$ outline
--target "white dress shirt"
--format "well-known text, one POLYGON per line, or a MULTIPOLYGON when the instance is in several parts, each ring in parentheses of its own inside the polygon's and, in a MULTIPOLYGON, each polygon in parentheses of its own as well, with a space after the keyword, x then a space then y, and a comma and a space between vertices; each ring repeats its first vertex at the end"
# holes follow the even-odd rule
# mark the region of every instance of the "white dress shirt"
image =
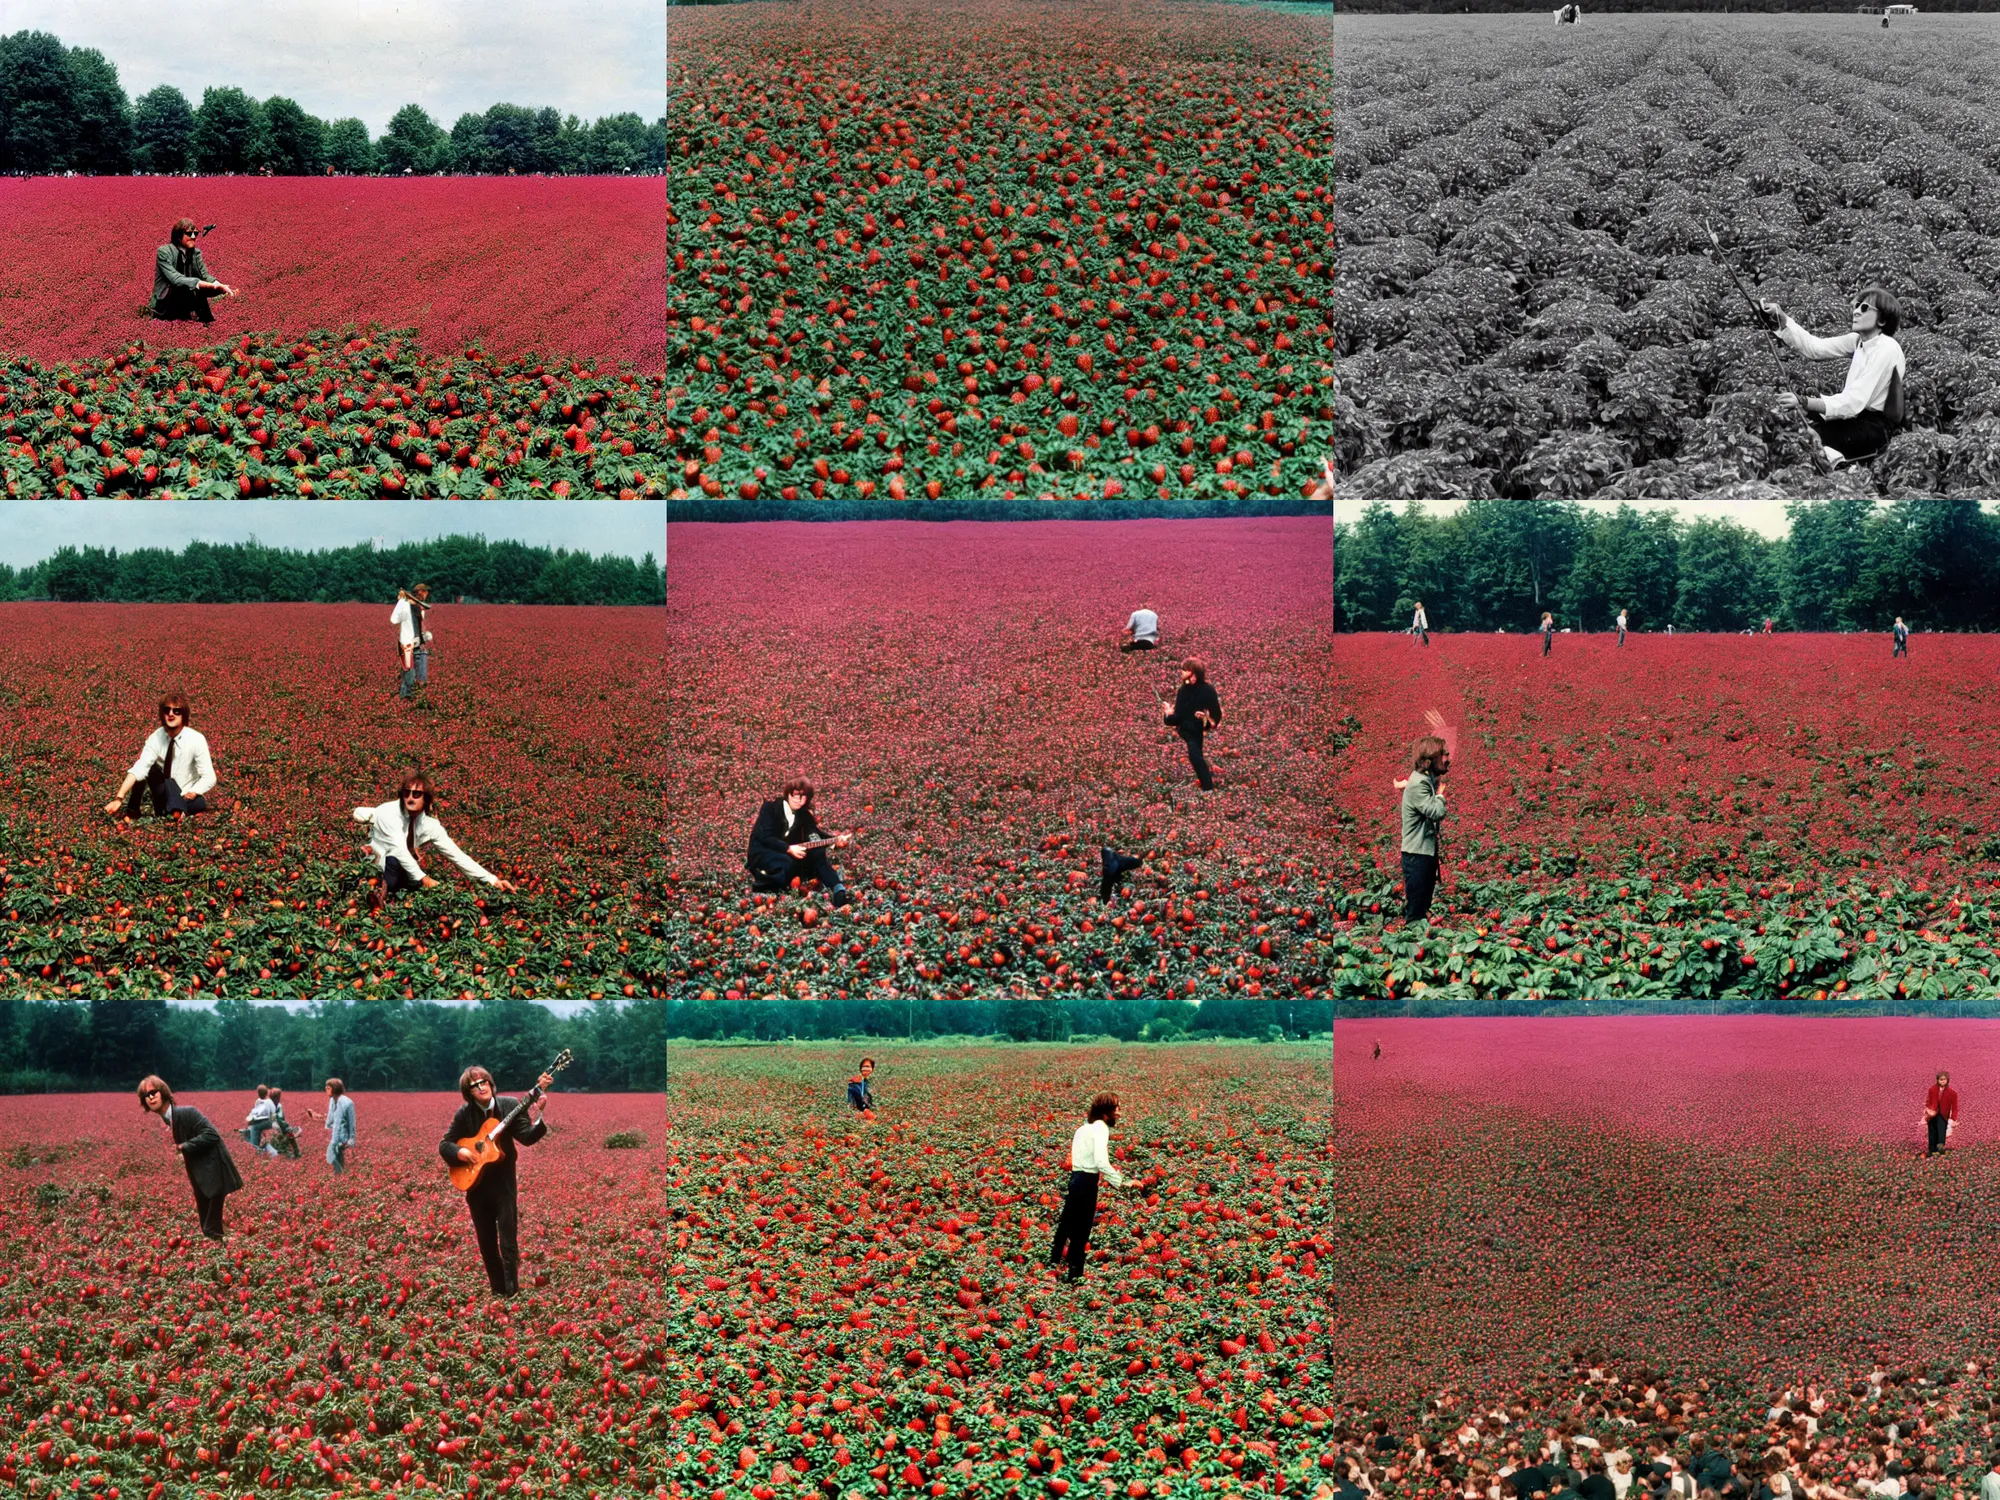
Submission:
POLYGON ((416 614, 409 599, 399 598, 390 618, 390 623, 398 628, 399 646, 415 646, 432 637, 429 631, 419 632, 416 622, 416 614))
POLYGON ((1134 642, 1145 641, 1157 645, 1158 627, 1158 617, 1156 612, 1145 609, 1133 611, 1128 620, 1128 629, 1132 630, 1134 642))
POLYGON ((1111 1165, 1108 1146, 1109 1128, 1105 1121, 1099 1120, 1086 1123, 1076 1131, 1072 1141, 1071 1166, 1073 1171, 1089 1172, 1107 1176, 1114 1187, 1123 1187, 1127 1180, 1111 1165))
POLYGON ((177 782, 183 797, 203 796, 217 784, 207 741, 200 732, 185 726, 170 739, 163 725, 148 737, 128 774, 136 780, 145 780, 153 764, 165 762, 167 776, 177 782))
POLYGON ((269 1098, 259 1098, 252 1106, 248 1116, 248 1122, 253 1124, 259 1121, 267 1121, 274 1118, 275 1110, 269 1098))
MULTIPOLYGON (((353 820, 370 824, 370 849, 379 870, 385 867, 386 859, 392 855, 408 866, 411 862, 411 851, 405 840, 406 823, 400 800, 392 800, 374 807, 355 807, 352 813, 353 820)), ((439 821, 426 812, 417 817, 413 844, 434 846, 471 878, 489 884, 497 884, 497 878, 462 851, 448 835, 439 821)), ((419 868, 414 871, 419 879, 424 878, 424 872, 419 868)))
POLYGON ((1787 344, 1811 359, 1829 360, 1851 355, 1846 383, 1840 394, 1824 397, 1824 415, 1833 418, 1853 418, 1865 410, 1883 411, 1887 399, 1891 377, 1906 372, 1906 357, 1898 341, 1886 334, 1876 334, 1865 342, 1852 331, 1831 339, 1820 339, 1808 333, 1789 316, 1778 333, 1787 344))

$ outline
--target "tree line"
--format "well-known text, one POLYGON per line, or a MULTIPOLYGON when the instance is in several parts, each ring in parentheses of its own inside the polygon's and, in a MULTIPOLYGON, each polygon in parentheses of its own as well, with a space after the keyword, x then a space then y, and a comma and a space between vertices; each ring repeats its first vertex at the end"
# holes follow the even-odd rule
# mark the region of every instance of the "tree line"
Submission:
POLYGON ((1212 1039, 1303 1040, 1333 1032, 1333 1002, 1246 997, 1216 997, 1199 1003, 1169 1000, 1120 1001, 1100 999, 865 999, 701 1001, 663 1001, 663 1030, 669 1038, 697 1041, 768 1041, 969 1036, 1011 1041, 1063 1041, 1104 1036, 1132 1042, 1212 1039))
POLYGON ((1788 503, 1789 535, 1772 541, 1728 519, 1683 520, 1666 511, 1585 512, 1573 501, 1474 500, 1453 515, 1429 515, 1414 502, 1399 515, 1384 504, 1371 505, 1354 524, 1335 525, 1335 629, 1352 632, 1406 629, 1419 599, 1433 630, 1533 631, 1543 610, 1554 612, 1559 628, 1610 629, 1622 606, 1636 630, 1740 631, 1772 618, 1778 628, 1799 631, 1886 631, 1899 613, 1914 630, 2000 630, 2000 519, 1975 500, 1903 500, 1881 508, 1867 498, 1788 503))
POLYGON ((177 1090, 250 1089, 261 1083, 317 1094, 327 1077, 339 1077, 350 1091, 455 1091, 461 1069, 476 1062, 493 1073, 503 1093, 524 1090, 561 1048, 571 1049, 575 1060, 558 1078, 558 1088, 607 1092, 664 1090, 666 1037, 658 1004, 602 1002, 565 1019, 533 1001, 491 1000, 472 1005, 401 1001, 323 1001, 299 1010, 225 998, 209 1009, 175 1007, 162 1000, 0 1000, 0 1093, 129 1090, 147 1073, 161 1074, 177 1090))
MULTIPOLYGON (((1707 13, 1736 12, 1784 12, 1880 15, 1881 5, 1858 5, 1852 0, 1740 0, 1579 0, 1587 21, 1589 14, 1669 11, 1707 13)), ((1518 0, 1340 0, 1341 11, 1356 14, 1418 13, 1519 13, 1525 10, 1518 0)), ((1990 12, 2000 9, 2000 0, 1923 0, 1921 11, 1990 12)), ((1525 18, 1548 20, 1556 5, 1526 7, 1525 18)))
POLYGON ((398 589, 428 583, 432 600, 514 604, 587 605, 664 605, 665 571, 649 552, 642 560, 455 535, 379 549, 366 544, 310 552, 255 543, 190 543, 179 553, 165 548, 113 549, 65 546, 46 559, 17 570, 0 563, 0 599, 70 602, 219 603, 395 601, 398 589))
POLYGON ((448 133, 417 103, 402 107, 378 140, 358 118, 324 121, 283 95, 261 101, 235 86, 207 87, 197 108, 173 85, 160 85, 132 102, 120 83, 117 68, 95 48, 69 48, 48 32, 24 31, 0 38, 0 174, 232 173, 294 176, 394 174, 663 174, 666 154, 666 119, 647 124, 637 113, 619 113, 587 123, 549 107, 533 109, 505 103, 462 115, 448 133))

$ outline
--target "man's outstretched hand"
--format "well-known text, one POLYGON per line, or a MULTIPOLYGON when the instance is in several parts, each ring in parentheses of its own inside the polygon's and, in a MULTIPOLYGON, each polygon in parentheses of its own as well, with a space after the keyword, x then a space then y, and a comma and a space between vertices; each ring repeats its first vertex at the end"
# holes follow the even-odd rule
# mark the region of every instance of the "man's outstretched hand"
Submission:
POLYGON ((233 296, 237 294, 234 288, 219 282, 204 282, 200 284, 201 289, 212 294, 217 293, 227 296, 233 296))

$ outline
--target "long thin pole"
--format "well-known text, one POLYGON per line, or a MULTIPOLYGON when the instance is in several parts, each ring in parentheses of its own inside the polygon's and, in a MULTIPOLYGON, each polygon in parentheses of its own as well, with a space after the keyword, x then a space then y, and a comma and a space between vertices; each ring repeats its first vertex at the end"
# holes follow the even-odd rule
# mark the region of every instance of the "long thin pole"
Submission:
MULTIPOLYGON (((1732 264, 1724 255, 1720 239, 1711 222, 1705 219, 1704 227, 1712 246, 1713 257, 1724 268, 1759 327, 1769 333, 1777 346, 1782 348, 1782 341, 1761 308, 1750 295, 1732 264)), ((1815 470, 1826 472, 1817 433, 1812 431, 1808 422, 1807 429, 1812 441, 1810 450, 1815 470)), ((1788 388, 1790 383, 1776 347, 1764 346, 1769 349, 1781 388, 1788 388)))

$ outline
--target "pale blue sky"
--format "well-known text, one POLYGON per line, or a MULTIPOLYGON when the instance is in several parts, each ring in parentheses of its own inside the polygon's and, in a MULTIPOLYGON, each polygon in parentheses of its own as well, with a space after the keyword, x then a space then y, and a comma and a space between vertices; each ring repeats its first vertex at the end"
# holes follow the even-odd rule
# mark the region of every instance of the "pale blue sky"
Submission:
POLYGON ((71 46, 95 47, 117 66, 121 82, 132 99, 163 83, 175 85, 198 107, 205 86, 235 85, 260 99, 283 94, 324 120, 357 116, 379 137, 398 108, 414 101, 448 129, 461 114, 503 102, 536 108, 549 105, 587 120, 632 110, 650 123, 665 114, 666 7, 658 0, 264 0, 249 5, 223 0, 5 0, 0 6, 0 31, 45 30, 71 46))
POLYGON ((0 504, 0 562, 19 569, 51 555, 61 547, 93 545, 127 551, 146 546, 179 550, 196 540, 217 544, 255 539, 267 545, 310 551, 374 541, 382 547, 458 534, 639 559, 650 553, 659 564, 665 562, 665 501, 178 501, 88 500, 84 501, 19 501, 0 504))

